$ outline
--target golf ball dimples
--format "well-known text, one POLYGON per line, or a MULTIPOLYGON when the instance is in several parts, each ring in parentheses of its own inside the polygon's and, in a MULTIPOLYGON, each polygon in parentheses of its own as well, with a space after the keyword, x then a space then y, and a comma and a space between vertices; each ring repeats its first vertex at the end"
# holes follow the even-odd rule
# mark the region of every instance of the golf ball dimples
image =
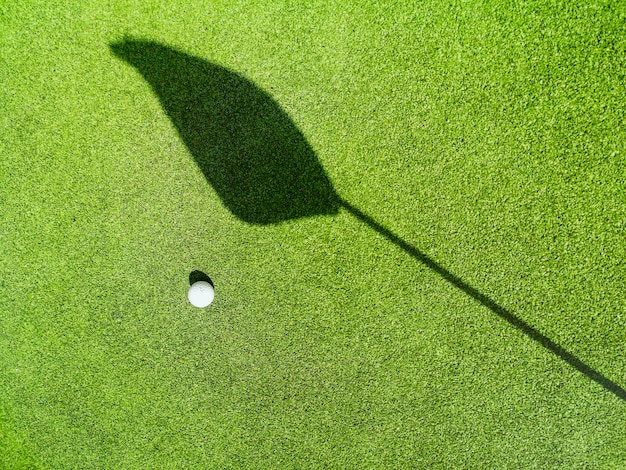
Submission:
POLYGON ((214 291, 213 287, 209 282, 203 281, 196 281, 189 289, 188 294, 188 298, 191 304, 196 307, 201 308, 206 307, 211 304, 214 298, 214 291))

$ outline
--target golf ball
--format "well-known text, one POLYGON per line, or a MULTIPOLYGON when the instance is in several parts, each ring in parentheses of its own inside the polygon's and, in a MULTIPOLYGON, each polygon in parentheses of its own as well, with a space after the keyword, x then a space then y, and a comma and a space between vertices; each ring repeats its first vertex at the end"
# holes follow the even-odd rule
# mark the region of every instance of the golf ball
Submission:
POLYGON ((188 298, 191 304, 196 307, 201 308, 206 307, 211 304, 214 298, 214 288, 209 282, 205 281, 197 281, 190 286, 188 293, 188 298))

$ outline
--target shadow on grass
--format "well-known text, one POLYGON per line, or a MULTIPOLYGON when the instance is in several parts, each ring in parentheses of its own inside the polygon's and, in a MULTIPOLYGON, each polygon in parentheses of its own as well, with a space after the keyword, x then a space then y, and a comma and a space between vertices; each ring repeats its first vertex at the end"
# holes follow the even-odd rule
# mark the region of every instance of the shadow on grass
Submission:
POLYGON ((250 224, 270 224, 305 217, 337 213, 342 208, 479 303, 580 372, 626 402, 626 391, 518 317, 461 279, 339 196, 304 136, 271 96, 240 75, 223 67, 151 41, 126 39, 110 46, 114 54, 136 68, 150 86, 201 170, 224 204, 235 216, 250 224))
POLYGON ((152 88, 164 109, 201 170, 226 207, 241 220, 253 224, 269 224, 309 216, 338 213, 339 204, 331 183, 310 145, 288 116, 269 95, 243 77, 220 66, 152 42, 127 40, 111 46, 112 51, 137 69, 152 88))

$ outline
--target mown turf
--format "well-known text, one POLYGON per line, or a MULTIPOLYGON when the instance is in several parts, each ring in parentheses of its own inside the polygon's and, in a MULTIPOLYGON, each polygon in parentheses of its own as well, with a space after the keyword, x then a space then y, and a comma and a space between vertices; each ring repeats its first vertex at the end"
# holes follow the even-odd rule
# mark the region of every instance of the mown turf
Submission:
MULTIPOLYGON (((366 5, 319 2, 38 2, 21 0, 0 5, 0 466, 7 468, 396 468, 408 467, 541 468, 619 468, 626 465, 625 332, 626 250, 626 5, 616 1, 560 1, 371 2, 366 5), (210 103, 195 103, 191 117, 177 114, 189 88, 174 80, 175 92, 160 92, 141 70, 115 53, 114 45, 127 40, 148 41, 188 57, 203 70, 223 70, 260 99, 252 109, 268 109, 279 119, 277 147, 303 149, 332 185, 332 192, 371 219, 324 204, 311 211, 271 213, 264 205, 250 221, 223 174, 217 186, 197 154, 208 155, 193 121, 198 109, 211 110, 210 103), (207 310, 193 309, 185 299, 190 271, 204 270, 216 284, 216 302, 207 310)), ((239 131, 262 125, 243 115, 239 131)))

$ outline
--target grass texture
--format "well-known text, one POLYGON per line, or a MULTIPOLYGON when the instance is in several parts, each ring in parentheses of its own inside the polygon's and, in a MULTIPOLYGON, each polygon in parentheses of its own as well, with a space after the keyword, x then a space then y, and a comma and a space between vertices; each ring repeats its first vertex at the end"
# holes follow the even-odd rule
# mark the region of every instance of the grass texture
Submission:
POLYGON ((0 468, 611 468, 626 467, 626 301, 626 4, 617 0, 412 2, 248 1, 174 2, 140 1, 73 2, 17 0, 0 7, 0 468), (216 299, 208 309, 195 309, 185 300, 191 271, 207 272, 215 284, 216 299))

